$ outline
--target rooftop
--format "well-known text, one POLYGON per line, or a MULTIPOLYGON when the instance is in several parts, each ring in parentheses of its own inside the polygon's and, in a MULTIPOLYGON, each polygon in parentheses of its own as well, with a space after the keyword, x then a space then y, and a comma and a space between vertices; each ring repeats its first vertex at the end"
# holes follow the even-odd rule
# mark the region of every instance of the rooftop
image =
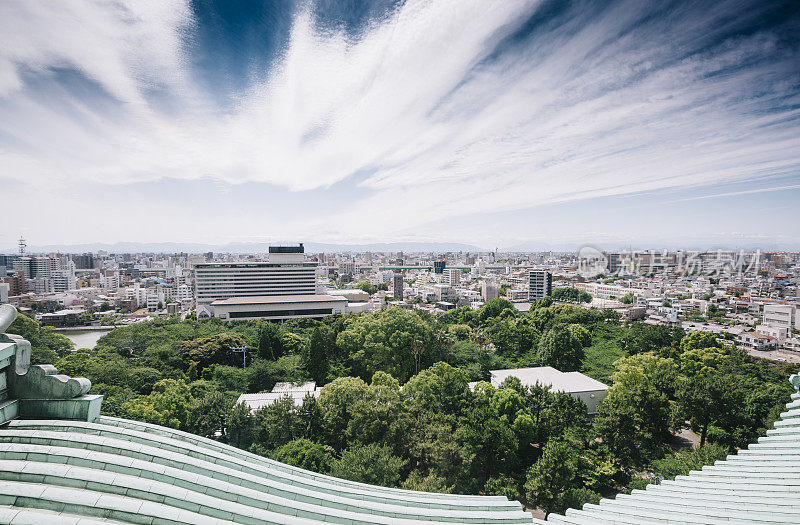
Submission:
POLYGON ((233 298, 214 300, 211 304, 215 306, 232 305, 276 304, 289 303, 308 303, 331 302, 347 302, 346 298, 342 296, 322 295, 292 295, 270 296, 235 297, 233 298))
POLYGON ((507 377, 518 377, 524 386, 531 386, 537 383, 544 385, 550 385, 554 391, 572 393, 603 390, 608 390, 608 386, 579 372, 563 372, 548 366, 538 367, 496 370, 491 371, 491 381, 493 385, 500 385, 507 377))
POLYGON ((302 242, 297 246, 269 246, 269 254, 276 254, 280 253, 284 254, 291 253, 304 253, 304 247, 302 242))

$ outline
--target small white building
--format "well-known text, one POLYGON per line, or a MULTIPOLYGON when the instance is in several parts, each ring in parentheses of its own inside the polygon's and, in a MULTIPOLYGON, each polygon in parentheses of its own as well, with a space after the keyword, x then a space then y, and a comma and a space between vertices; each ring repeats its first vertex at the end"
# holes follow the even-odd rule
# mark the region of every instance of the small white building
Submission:
POLYGON ((562 372, 552 367, 539 367, 496 370, 491 371, 491 384, 496 387, 500 386, 506 378, 513 376, 519 378, 523 386, 533 386, 537 383, 544 386, 550 386, 552 391, 567 393, 574 397, 582 400, 587 405, 587 414, 592 415, 597 414, 600 403, 606 398, 609 387, 603 383, 578 372, 562 372))
POLYGON ((294 403, 296 407, 302 405, 307 395, 318 399, 322 387, 317 387, 314 381, 296 385, 289 382, 277 382, 270 393, 241 394, 235 403, 244 403, 249 407, 250 411, 255 411, 271 405, 285 397, 289 397, 294 403))

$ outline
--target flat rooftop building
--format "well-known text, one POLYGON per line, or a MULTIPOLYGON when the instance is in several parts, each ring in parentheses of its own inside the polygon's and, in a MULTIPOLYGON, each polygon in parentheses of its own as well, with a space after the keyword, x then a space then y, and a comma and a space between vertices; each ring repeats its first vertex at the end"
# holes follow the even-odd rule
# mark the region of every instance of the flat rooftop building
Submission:
POLYGON ((258 319, 281 320, 296 318, 321 318, 329 315, 344 314, 348 301, 345 296, 315 295, 290 295, 272 296, 238 297, 213 301, 210 305, 213 316, 225 320, 233 321, 238 320, 253 320, 258 319))
POLYGON ((297 385, 289 382, 280 382, 276 383, 271 392, 265 393, 241 394, 235 403, 245 403, 251 411, 256 411, 271 405, 285 397, 290 397, 296 406, 301 406, 307 396, 318 398, 322 387, 317 387, 315 381, 312 381, 297 385))
POLYGON ((281 246, 269 248, 269 262, 199 263, 195 265, 195 297, 198 305, 211 303, 216 300, 240 297, 281 296, 296 295, 314 295, 316 291, 316 271, 318 263, 314 261, 306 261, 303 251, 303 244, 298 246, 286 247, 281 246))
POLYGON ((585 375, 579 372, 562 372, 549 366, 541 367, 496 370, 490 371, 491 377, 491 384, 496 387, 500 386, 506 378, 513 376, 519 378, 523 386, 533 386, 538 383, 544 386, 550 386, 552 391, 567 393, 583 401, 587 406, 587 414, 596 414, 600 403, 605 399, 609 387, 603 383, 585 375))

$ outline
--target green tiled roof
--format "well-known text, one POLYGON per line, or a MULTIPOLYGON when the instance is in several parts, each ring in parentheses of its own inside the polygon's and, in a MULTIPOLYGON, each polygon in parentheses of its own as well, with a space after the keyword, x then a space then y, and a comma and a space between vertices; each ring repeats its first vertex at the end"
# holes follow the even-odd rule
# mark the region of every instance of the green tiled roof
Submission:
POLYGON ((774 428, 749 447, 698 471, 653 485, 647 486, 645 490, 633 490, 631 495, 619 495, 614 499, 602 499, 598 505, 586 504, 582 510, 568 509, 565 516, 551 514, 546 521, 534 520, 537 523, 592 524, 740 524, 800 524, 800 394, 796 393, 774 428))
MULTIPOLYGON (((465 496, 418 492, 372 486, 329 477, 283 464, 207 439, 158 426, 120 419, 101 417, 98 423, 60 420, 12 420, 0 433, 0 506, 5 512, 21 508, 34 513, 41 511, 58 512, 71 518, 80 516, 126 523, 270 523, 307 524, 324 522, 349 524, 492 523, 532 523, 532 518, 519 504, 502 497, 465 496)), ((57 523, 43 517, 32 523, 57 523)))

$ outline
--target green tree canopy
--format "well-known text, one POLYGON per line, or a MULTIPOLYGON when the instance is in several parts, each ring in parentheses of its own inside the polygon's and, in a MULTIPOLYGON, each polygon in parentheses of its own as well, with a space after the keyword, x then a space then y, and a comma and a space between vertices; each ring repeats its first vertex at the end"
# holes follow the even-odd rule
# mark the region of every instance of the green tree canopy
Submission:
POLYGON ((334 460, 330 471, 333 476, 359 482, 390 487, 397 487, 401 478, 401 472, 407 461, 394 455, 390 447, 373 443, 366 445, 354 445, 344 450, 340 458, 334 460))

